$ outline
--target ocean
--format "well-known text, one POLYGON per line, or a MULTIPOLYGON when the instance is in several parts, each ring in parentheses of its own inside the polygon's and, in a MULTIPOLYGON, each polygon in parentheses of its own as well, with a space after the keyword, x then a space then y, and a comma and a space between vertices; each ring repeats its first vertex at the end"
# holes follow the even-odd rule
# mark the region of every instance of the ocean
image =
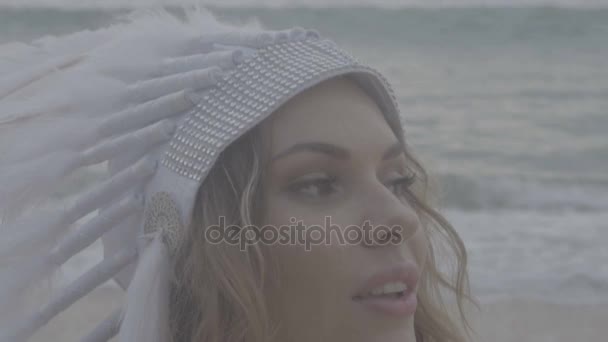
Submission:
MULTIPOLYGON (((211 7, 220 18, 237 23, 255 17, 268 28, 284 28, 295 25, 317 29, 387 75, 395 88, 406 122, 406 136, 417 155, 441 184, 441 209, 461 235, 469 251, 471 283, 475 295, 481 298, 519 296, 538 297, 555 302, 608 301, 608 9, 605 2, 569 2, 569 6, 550 6, 519 1, 522 6, 510 7, 469 5, 457 7, 415 6, 309 7, 253 6, 211 7)), ((28 8, 0 7, 0 43, 34 40, 45 35, 58 35, 107 25, 126 12, 122 9, 93 7, 53 9, 33 6, 28 8)), ((66 265, 66 273, 71 276, 100 256, 100 247, 96 245, 66 265)))

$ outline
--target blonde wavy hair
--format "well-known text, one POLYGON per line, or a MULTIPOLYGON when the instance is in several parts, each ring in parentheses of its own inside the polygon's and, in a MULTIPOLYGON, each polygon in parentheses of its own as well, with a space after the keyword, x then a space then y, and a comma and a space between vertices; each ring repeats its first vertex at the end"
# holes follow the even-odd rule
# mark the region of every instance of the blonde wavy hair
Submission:
MULTIPOLYGON (((184 238, 174 260, 175 281, 172 285, 170 310, 172 342, 264 342, 273 341, 274 327, 271 322, 263 293, 265 279, 270 273, 268 265, 273 261, 259 244, 250 245, 245 253, 239 247, 227 244, 213 244, 206 241, 204 228, 217 224, 220 216, 226 217, 225 225, 260 225, 263 215, 265 167, 268 162, 268 134, 263 134, 264 122, 239 138, 222 153, 199 190, 192 223, 186 230, 184 238)), ((466 342, 472 330, 465 313, 465 304, 467 300, 480 307, 470 293, 467 268, 467 253, 463 242, 453 227, 431 204, 435 187, 424 167, 414 156, 405 141, 403 129, 395 118, 386 118, 397 138, 405 145, 407 162, 418 177, 409 199, 420 216, 429 240, 429 252, 418 292, 418 307, 414 317, 414 325, 417 342, 466 342), (437 264, 438 250, 445 246, 442 255, 455 263, 455 271, 450 276, 440 271, 437 264), (451 313, 445 294, 453 296, 457 310, 451 313)))

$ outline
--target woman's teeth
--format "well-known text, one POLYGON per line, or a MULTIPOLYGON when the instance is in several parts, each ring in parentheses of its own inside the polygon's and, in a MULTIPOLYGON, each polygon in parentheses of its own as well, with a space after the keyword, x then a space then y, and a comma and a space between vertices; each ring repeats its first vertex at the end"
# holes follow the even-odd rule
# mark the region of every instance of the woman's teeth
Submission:
POLYGON ((407 285, 402 282, 392 282, 376 288, 369 292, 366 296, 372 296, 393 295, 400 295, 407 291, 407 285))

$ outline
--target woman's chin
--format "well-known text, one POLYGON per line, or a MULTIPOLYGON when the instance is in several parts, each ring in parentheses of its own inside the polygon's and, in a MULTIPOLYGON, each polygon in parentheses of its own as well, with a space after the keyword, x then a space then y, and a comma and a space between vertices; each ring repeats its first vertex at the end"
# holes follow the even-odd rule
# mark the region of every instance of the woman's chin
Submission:
MULTIPOLYGON (((407 328, 393 329, 389 329, 382 331, 378 331, 369 335, 369 336, 363 339, 356 341, 367 342, 416 342, 415 332, 412 326, 411 328, 407 328)), ((348 342, 353 341, 352 339, 348 342)))
POLYGON ((380 315, 372 313, 371 317, 369 312, 366 312, 367 319, 358 320, 352 324, 353 328, 348 339, 344 339, 344 341, 355 342, 373 342, 377 341, 386 342, 415 342, 414 315, 404 317, 396 318, 392 316, 380 315))

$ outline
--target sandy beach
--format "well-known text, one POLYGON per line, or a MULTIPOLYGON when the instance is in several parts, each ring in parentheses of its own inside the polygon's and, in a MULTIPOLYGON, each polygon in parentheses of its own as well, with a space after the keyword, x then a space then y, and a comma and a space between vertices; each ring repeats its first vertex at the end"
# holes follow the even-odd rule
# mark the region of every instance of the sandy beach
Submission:
MULTIPOLYGON (((574 305, 556 304, 519 298, 521 299, 499 300, 492 302, 482 302, 481 311, 470 316, 477 335, 473 341, 486 342, 529 341, 540 342, 605 341, 608 334, 608 305, 604 304, 592 305, 574 305)), ((76 305, 54 320, 31 340, 37 342, 58 342, 77 341, 93 327, 94 323, 102 319, 106 314, 119 306, 122 295, 121 291, 110 288, 99 288, 76 305)))

